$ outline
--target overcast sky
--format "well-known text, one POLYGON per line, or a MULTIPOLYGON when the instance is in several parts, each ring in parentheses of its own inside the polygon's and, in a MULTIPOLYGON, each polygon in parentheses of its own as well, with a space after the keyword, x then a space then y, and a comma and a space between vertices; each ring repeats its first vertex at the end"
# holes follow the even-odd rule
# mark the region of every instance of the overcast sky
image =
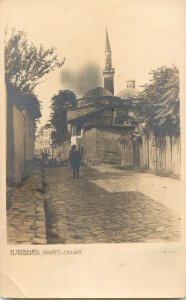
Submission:
POLYGON ((91 86, 103 85, 101 72, 104 67, 105 29, 108 28, 109 35, 112 52, 113 67, 115 68, 115 95, 124 88, 128 79, 136 79, 137 87, 148 82, 150 70, 165 65, 169 66, 175 63, 180 69, 183 63, 184 47, 184 38, 186 34, 186 30, 184 4, 184 0, 123 0, 119 1, 115 0, 80 0, 69 1, 57 0, 6 0, 4 3, 4 23, 8 23, 10 28, 24 29, 28 34, 29 39, 36 44, 43 44, 46 48, 52 46, 56 47, 59 58, 66 58, 65 65, 59 70, 50 73, 45 82, 38 86, 37 91, 38 95, 43 107, 43 115, 41 123, 44 125, 49 118, 51 97, 61 89, 69 88, 73 90, 80 96, 91 86), (98 77, 94 81, 94 75, 98 77), (79 87, 83 81, 83 87, 79 87), (93 73, 92 78, 89 70, 93 73))

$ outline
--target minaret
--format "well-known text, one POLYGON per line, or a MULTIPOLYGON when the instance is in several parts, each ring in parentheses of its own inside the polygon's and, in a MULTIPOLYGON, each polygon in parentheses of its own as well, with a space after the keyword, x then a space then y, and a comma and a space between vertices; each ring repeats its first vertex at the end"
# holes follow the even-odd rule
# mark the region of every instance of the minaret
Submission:
POLYGON ((103 70, 104 84, 104 88, 108 90, 114 95, 114 75, 115 71, 113 67, 112 69, 112 62, 111 51, 109 39, 107 30, 106 28, 106 33, 105 50, 105 69, 103 70))

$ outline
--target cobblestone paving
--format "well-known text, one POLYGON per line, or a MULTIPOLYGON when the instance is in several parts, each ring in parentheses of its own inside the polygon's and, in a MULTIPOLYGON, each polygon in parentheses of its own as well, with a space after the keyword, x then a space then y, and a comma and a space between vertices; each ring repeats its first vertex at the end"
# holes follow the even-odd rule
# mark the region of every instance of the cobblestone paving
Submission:
POLYGON ((158 176, 154 174, 150 173, 146 173, 122 170, 116 166, 114 167, 110 165, 99 165, 92 167, 100 172, 109 173, 115 173, 110 178, 104 179, 104 178, 92 180, 92 182, 104 189, 108 192, 119 192, 134 191, 138 192, 145 193, 145 195, 150 197, 164 205, 174 211, 179 215, 181 211, 181 196, 182 184, 181 180, 168 177, 158 176), (119 174, 123 176, 118 176, 119 174))
POLYGON ((10 195, 10 206, 7 212, 7 240, 9 244, 47 244, 46 237, 45 215, 44 208, 44 199, 42 193, 41 177, 38 168, 35 172, 27 179, 22 183, 20 187, 15 187, 11 190, 10 195))
MULTIPOLYGON (((46 186, 46 191, 45 195, 47 218, 47 239, 49 244, 56 243, 103 243, 142 242, 178 241, 180 238, 180 219, 176 213, 141 192, 132 191, 120 192, 112 192, 111 188, 109 192, 94 183, 97 180, 103 179, 109 182, 112 178, 121 180, 123 174, 119 173, 102 173, 95 169, 85 166, 81 168, 81 179, 72 179, 68 167, 50 169, 46 169, 44 175, 44 179, 46 186)), ((126 173, 124 179, 126 178, 126 173)))

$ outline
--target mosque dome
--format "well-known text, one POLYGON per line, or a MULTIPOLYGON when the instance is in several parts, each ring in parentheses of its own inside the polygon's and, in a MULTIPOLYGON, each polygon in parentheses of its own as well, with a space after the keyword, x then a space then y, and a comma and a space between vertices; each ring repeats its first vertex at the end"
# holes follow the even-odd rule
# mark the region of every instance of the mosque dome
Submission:
POLYGON ((140 92, 140 90, 135 87, 135 80, 131 80, 127 81, 127 88, 124 89, 117 94, 117 96, 121 98, 121 99, 136 98, 139 96, 140 92))
POLYGON ((90 98, 105 97, 113 97, 113 94, 109 91, 106 89, 102 87, 99 87, 95 88, 89 91, 85 94, 83 98, 90 98))

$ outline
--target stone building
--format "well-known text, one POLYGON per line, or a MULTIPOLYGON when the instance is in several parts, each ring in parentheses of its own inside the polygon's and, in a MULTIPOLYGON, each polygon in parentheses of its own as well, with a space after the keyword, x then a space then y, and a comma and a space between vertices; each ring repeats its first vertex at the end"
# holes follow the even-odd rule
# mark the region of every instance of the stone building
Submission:
POLYGON ((36 135, 35 142, 35 156, 37 157, 41 157, 42 152, 46 152, 50 158, 53 154, 53 150, 52 141, 51 135, 53 130, 50 125, 51 124, 47 124, 43 126, 42 126, 36 135))
POLYGON ((29 175, 31 170, 34 156, 34 140, 35 120, 41 116, 40 112, 39 105, 37 98, 33 95, 27 95, 29 94, 22 95, 17 92, 15 88, 11 87, 8 87, 7 96, 7 184, 10 185, 15 184, 21 181, 24 177, 29 175))
POLYGON ((127 91, 133 91, 123 98, 122 95, 114 96, 114 73, 115 71, 112 67, 111 49, 107 30, 106 32, 105 55, 105 68, 103 71, 104 87, 98 87, 89 91, 81 98, 77 99, 77 108, 68 110, 68 128, 71 134, 71 144, 74 144, 78 146, 82 154, 83 160, 88 163, 105 163, 129 165, 133 165, 136 160, 133 154, 133 138, 138 129, 137 128, 137 124, 129 113, 132 109, 135 103, 131 100, 137 100, 137 92, 135 88, 135 81, 128 81, 127 91))
POLYGON ((140 95, 140 91, 136 86, 135 79, 126 80, 126 85, 115 97, 114 92, 114 75, 115 71, 112 65, 111 49, 107 30, 106 32, 105 55, 105 67, 103 71, 104 87, 98 87, 89 91, 81 98, 77 99, 77 108, 68 110, 67 114, 68 118, 68 129, 71 135, 71 145, 77 145, 82 154, 83 160, 87 163, 94 164, 101 163, 120 164, 126 166, 132 166, 143 169, 149 169, 155 172, 161 172, 170 173, 176 175, 180 175, 180 136, 159 136, 152 130, 146 129, 146 108, 148 104, 140 95))
POLYGON ((132 142, 131 138, 135 128, 130 119, 124 112, 117 112, 116 106, 111 103, 107 105, 99 103, 99 105, 90 106, 86 108, 80 108, 69 112, 69 124, 71 124, 71 144, 76 144, 82 153, 84 161, 88 163, 106 163, 130 165, 133 165, 132 142))

